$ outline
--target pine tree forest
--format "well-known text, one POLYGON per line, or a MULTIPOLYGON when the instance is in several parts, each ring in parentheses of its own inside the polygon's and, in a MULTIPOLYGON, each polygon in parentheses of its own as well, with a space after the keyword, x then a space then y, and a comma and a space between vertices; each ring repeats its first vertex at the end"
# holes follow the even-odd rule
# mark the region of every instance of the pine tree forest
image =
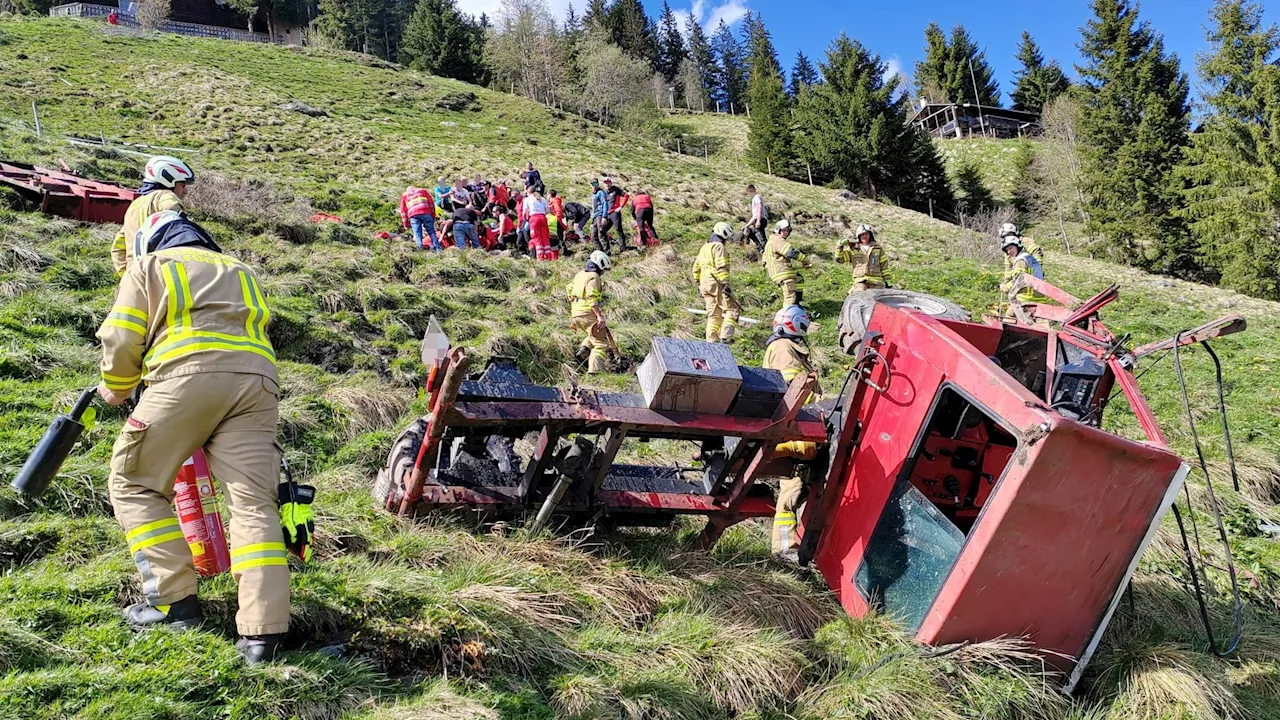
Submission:
POLYGON ((1193 73, 1184 72, 1177 56, 1167 51, 1161 32, 1142 17, 1137 0, 1089 0, 1090 18, 1080 30, 1074 80, 1025 30, 997 48, 982 47, 964 26, 926 26, 912 75, 887 76, 883 52, 841 34, 820 54, 803 50, 780 59, 764 15, 750 10, 736 22, 704 26, 705 19, 672 1, 646 5, 639 0, 590 0, 558 15, 548 0, 503 0, 491 17, 469 15, 453 0, 226 0, 253 19, 252 26, 307 25, 308 44, 369 54, 425 71, 518 94, 591 120, 660 134, 665 112, 716 112, 747 116, 747 148, 740 160, 755 171, 826 185, 947 217, 999 207, 972 166, 944 167, 939 142, 908 122, 922 99, 1044 114, 1042 143, 1062 159, 1049 162, 1029 151, 1020 156, 1019 187, 1009 207, 1032 224, 1041 215, 1077 223, 1085 239, 1067 248, 1196 281, 1218 283, 1259 297, 1280 298, 1280 78, 1280 29, 1265 22, 1259 0, 1216 0, 1204 22, 1209 50, 1196 56, 1193 73), (1017 61, 1004 97, 988 51, 1017 61), (1200 113, 1192 118, 1193 86, 1200 113))

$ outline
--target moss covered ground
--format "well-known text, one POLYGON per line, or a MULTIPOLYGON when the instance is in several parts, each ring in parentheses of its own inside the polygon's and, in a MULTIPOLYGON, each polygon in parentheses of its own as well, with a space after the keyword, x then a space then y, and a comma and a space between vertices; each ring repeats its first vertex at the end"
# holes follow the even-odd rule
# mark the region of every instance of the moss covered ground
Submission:
MULTIPOLYGON (((667 532, 544 534, 444 517, 408 525, 372 508, 367 489, 397 430, 422 411, 418 341, 431 315, 475 355, 509 354, 537 382, 578 379, 561 293, 582 255, 550 264, 457 251, 434 256, 372 234, 396 229, 395 200, 405 185, 472 172, 512 179, 525 160, 535 160, 550 186, 582 201, 590 178, 603 172, 654 193, 664 245, 644 256, 624 255, 607 279, 608 314, 625 354, 639 361, 654 334, 702 335, 686 267, 715 220, 744 221, 749 180, 798 226, 798 242, 815 260, 805 290, 820 327, 812 338, 825 385, 844 377, 846 358, 835 349, 835 320, 850 278, 832 261, 834 241, 860 221, 877 226, 894 264, 897 285, 950 298, 977 313, 995 300, 999 266, 986 241, 889 205, 843 199, 834 192, 745 173, 730 150, 697 160, 517 98, 343 54, 107 31, 103 25, 49 20, 0 20, 0 158, 71 168, 101 178, 136 183, 142 160, 119 150, 68 145, 67 134, 181 148, 200 175, 192 211, 231 253, 257 267, 276 317, 271 331, 281 362, 283 392, 280 438, 296 471, 320 488, 318 561, 294 573, 294 623, 286 663, 251 669, 237 663, 233 646, 234 586, 226 576, 202 584, 210 626, 197 633, 132 635, 117 609, 139 597, 138 581, 105 497, 106 460, 123 416, 107 410, 70 459, 55 489, 38 504, 0 490, 0 718, 863 718, 1280 717, 1280 547, 1257 524, 1276 521, 1280 486, 1280 305, 1050 252, 1050 279, 1081 297, 1119 281, 1123 296, 1105 316, 1141 344, 1228 312, 1247 315, 1251 331, 1219 342, 1245 492, 1222 494, 1238 560, 1245 569, 1247 634, 1238 654, 1223 661, 1210 655, 1177 561, 1176 535, 1164 533, 1151 551, 1077 698, 1062 699, 1016 639, 978 645, 944 658, 922 658, 888 618, 844 619, 818 579, 769 560, 764 526, 735 527, 711 554, 691 550, 694 522, 667 532), (325 112, 316 118, 280 107, 295 100, 325 112), (342 216, 343 224, 307 222, 316 209, 342 216), (31 102, 38 103, 45 137, 33 133, 31 102)), ((108 309, 114 283, 106 251, 115 229, 47 218, 9 192, 0 192, 0 478, 8 482, 55 412, 96 379, 94 332, 108 309)), ((1191 451, 1172 368, 1166 359, 1143 376, 1142 385, 1176 448, 1191 451)), ((1219 481, 1224 471, 1206 360, 1195 350, 1186 359, 1195 411, 1219 481)), ((748 316, 767 320, 776 300, 761 268, 734 248, 735 286, 748 316)), ((767 327, 747 327, 733 347, 741 363, 759 362, 767 327)), ((673 117, 730 148, 738 130, 673 117)), ((1210 569, 1219 630, 1228 622, 1221 574, 1210 569)), ((1112 407, 1107 421, 1121 433, 1137 431, 1124 407, 1112 407)), ((634 388, 633 378, 613 374, 597 385, 634 388)))

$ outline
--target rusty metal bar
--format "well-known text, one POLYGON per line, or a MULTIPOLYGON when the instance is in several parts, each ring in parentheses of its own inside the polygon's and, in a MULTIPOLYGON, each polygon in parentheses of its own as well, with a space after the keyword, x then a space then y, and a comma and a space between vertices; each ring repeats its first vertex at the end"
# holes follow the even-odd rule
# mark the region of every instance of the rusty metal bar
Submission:
POLYGON ((594 406, 572 403, 483 401, 479 402, 459 402, 450 408, 444 418, 448 426, 475 428, 557 425, 562 432, 591 432, 608 425, 628 425, 631 434, 658 437, 668 435, 681 439, 730 435, 779 442, 794 440, 825 442, 826 437, 823 423, 813 416, 798 416, 801 407, 791 408, 789 413, 779 420, 649 410, 645 408, 613 406, 594 406))
POLYGON ((1211 321, 1195 329, 1171 338, 1152 343, 1135 348, 1132 353, 1135 360, 1150 354, 1164 350, 1172 349, 1176 340, 1179 347, 1186 346, 1198 342, 1244 331, 1248 327, 1245 318, 1237 314, 1230 314, 1211 321))
POLYGON ((608 428, 605 434, 603 447, 599 448, 592 468, 591 489, 592 487, 590 498, 599 493, 627 434, 627 426, 608 428))
POLYGON ((527 499, 532 489, 534 481, 544 473, 554 454, 560 437, 560 433, 548 426, 544 426, 540 432, 536 448, 522 477, 518 492, 520 498, 527 499))
POLYGON ((460 348, 452 351, 446 359, 447 367, 440 389, 435 398, 430 421, 416 462, 406 487, 406 491, 398 512, 399 517, 412 516, 416 506, 422 496, 427 471, 423 467, 424 458, 430 457, 438 446, 447 425, 445 417, 455 401, 470 364, 470 358, 460 348))

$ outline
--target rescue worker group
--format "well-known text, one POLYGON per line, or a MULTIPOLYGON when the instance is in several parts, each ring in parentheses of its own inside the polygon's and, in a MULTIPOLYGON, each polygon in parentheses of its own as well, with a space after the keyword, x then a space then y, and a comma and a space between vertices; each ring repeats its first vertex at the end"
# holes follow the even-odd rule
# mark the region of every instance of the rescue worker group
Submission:
MULTIPOLYGON (((97 333, 103 348, 99 394, 109 405, 133 405, 113 448, 108 482, 111 503, 140 574, 144 601, 125 608, 125 620, 138 631, 156 626, 191 630, 203 622, 192 555, 173 509, 174 480, 180 467, 197 449, 203 448, 212 474, 222 483, 230 509, 230 570, 238 586, 237 649, 251 665, 276 658, 289 627, 289 554, 308 561, 313 524, 310 506, 293 501, 278 480, 283 451, 275 442, 280 391, 275 353, 268 334, 271 313, 253 268, 226 254, 209 233, 185 214, 184 197, 197 178, 191 167, 178 158, 157 155, 146 163, 143 183, 114 240, 110 256, 119 281, 113 306, 97 333)), ((497 246, 525 243, 534 257, 555 260, 558 248, 566 251, 591 222, 594 248, 567 289, 571 327, 584 335, 578 354, 590 373, 607 372, 609 351, 618 349, 607 323, 602 275, 611 268, 610 231, 617 229, 620 250, 627 247, 620 214, 630 203, 640 248, 657 245, 652 200, 642 191, 631 197, 608 178, 594 182, 590 209, 545 191, 539 171, 527 164, 521 201, 501 183, 440 183, 432 192, 410 187, 401 198, 401 215, 418 248, 444 249, 435 222, 442 221, 457 248, 484 247, 477 237, 478 210, 498 219, 497 246), (518 206, 518 226, 507 215, 518 206)), ((716 222, 690 270, 705 304, 705 341, 727 343, 734 337, 741 309, 733 293, 727 244, 734 240, 754 244, 781 301, 764 354, 763 367, 780 371, 787 382, 814 369, 807 340, 811 322, 804 305, 802 269, 809 261, 790 241, 791 222, 778 220, 767 238, 769 212, 761 195, 750 185, 750 220, 739 233, 726 222, 716 222)), ((862 225, 838 247, 837 260, 852 266, 851 293, 890 286, 889 263, 870 226, 862 225)), ((1041 276, 1042 251, 1007 223, 999 233, 1005 256, 1004 290, 1008 291, 1019 274, 1041 276)), ((802 477, 781 479, 773 531, 773 552, 791 556, 796 549, 795 512, 802 488, 802 477)), ((778 451, 796 458, 812 458, 816 450, 812 443, 788 443, 778 451)), ((822 399, 816 388, 810 403, 822 399)))

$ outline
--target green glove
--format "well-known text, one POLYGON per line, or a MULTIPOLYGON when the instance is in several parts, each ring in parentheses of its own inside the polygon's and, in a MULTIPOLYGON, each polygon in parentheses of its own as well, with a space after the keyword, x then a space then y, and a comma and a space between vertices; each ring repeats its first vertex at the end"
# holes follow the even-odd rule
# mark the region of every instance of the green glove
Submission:
POLYGON ((313 486, 297 484, 291 477, 287 464, 282 464, 287 479, 278 485, 278 501, 286 548, 305 563, 311 560, 315 526, 312 505, 315 495, 315 490, 313 486))

